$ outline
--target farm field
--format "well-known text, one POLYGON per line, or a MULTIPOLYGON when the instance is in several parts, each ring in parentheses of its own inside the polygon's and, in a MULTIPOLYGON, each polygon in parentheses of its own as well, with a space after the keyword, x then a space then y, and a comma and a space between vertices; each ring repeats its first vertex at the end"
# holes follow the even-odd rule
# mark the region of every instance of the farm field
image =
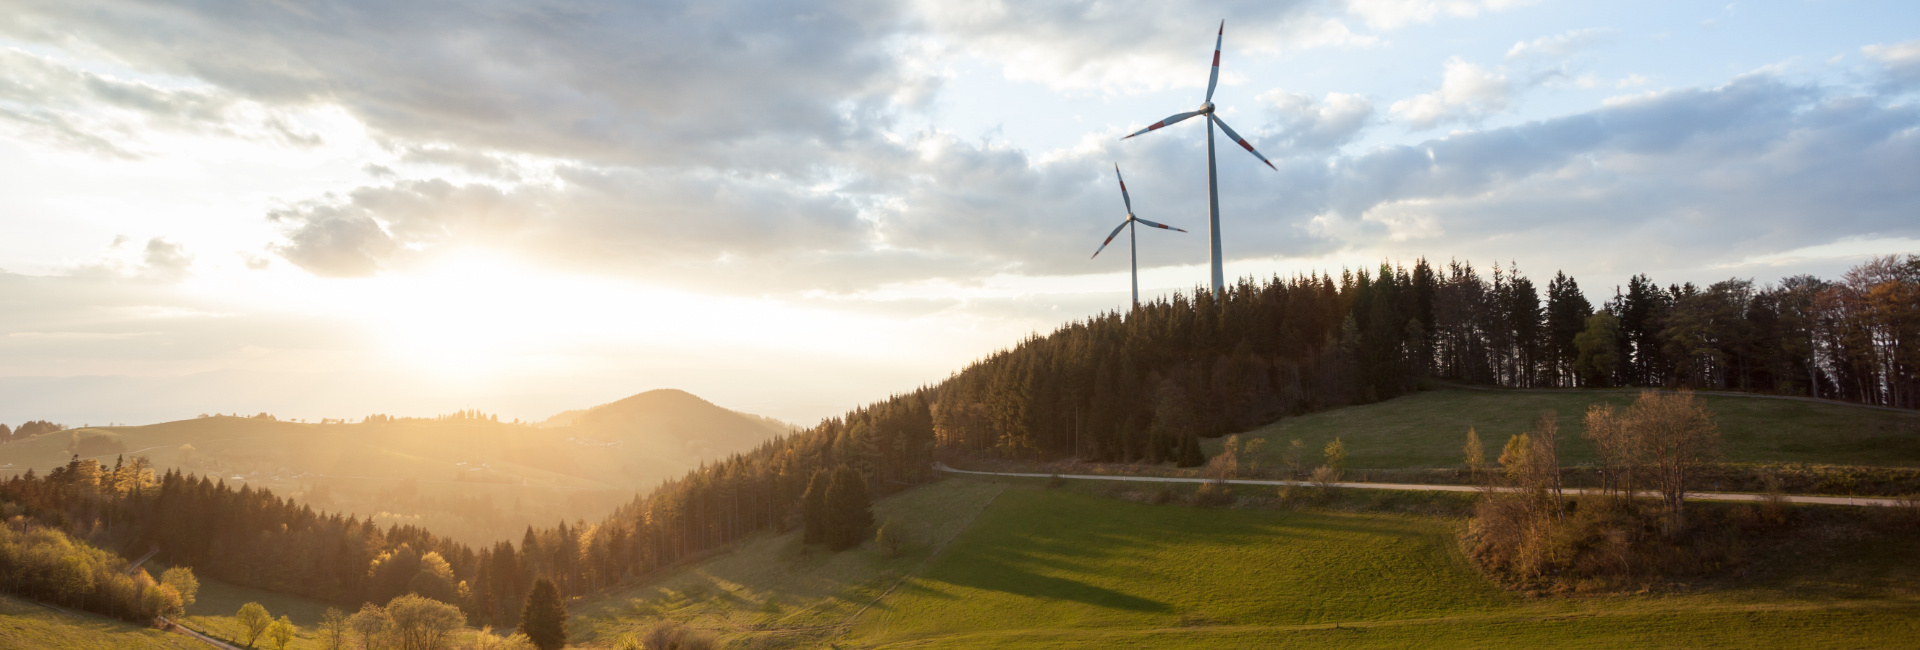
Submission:
MULTIPOLYGON (((1527 431, 1544 410, 1555 410, 1561 435, 1560 452, 1563 464, 1572 465, 1596 461, 1592 445, 1582 437, 1585 410, 1592 404, 1609 403, 1624 409, 1637 395, 1633 390, 1476 390, 1445 388, 1418 392, 1382 402, 1342 408, 1288 418, 1239 434, 1242 440, 1266 439, 1259 461, 1264 466, 1278 466, 1290 440, 1299 439, 1307 446, 1309 462, 1318 463, 1320 448, 1337 436, 1346 443, 1349 468, 1400 469, 1462 466, 1462 448, 1468 428, 1474 428, 1493 456, 1508 436, 1527 431)), ((1722 434, 1726 460, 1735 463, 1796 463, 1920 468, 1920 413, 1906 413, 1838 404, 1727 395, 1699 395, 1714 415, 1722 434)), ((1220 440, 1202 442, 1208 454, 1219 451, 1220 440)))
POLYGON ((1780 647, 1881 647, 1920 635, 1920 571, 1904 560, 1920 550, 1920 540, 1834 541, 1831 554, 1799 559, 1730 583, 1676 593, 1560 599, 1530 599, 1501 590, 1480 576, 1457 550, 1457 517, 1386 513, 1199 508, 1145 503, 1099 495, 1105 487, 1071 482, 1063 489, 1047 489, 1034 481, 946 480, 892 497, 876 507, 883 519, 905 517, 919 524, 973 520, 934 558, 924 544, 893 560, 871 545, 832 556, 802 556, 794 534, 764 537, 647 585, 574 607, 573 634, 587 644, 608 641, 666 619, 683 622, 745 647, 813 647, 829 641, 844 647, 1283 647, 1316 645, 1486 647, 1573 643, 1592 647, 1747 646, 1764 639, 1780 647))
POLYGON ((186 636, 137 626, 122 621, 84 613, 67 613, 40 606, 28 600, 0 594, 0 647, 57 650, 92 650, 103 648, 186 650, 200 650, 208 646, 186 636))

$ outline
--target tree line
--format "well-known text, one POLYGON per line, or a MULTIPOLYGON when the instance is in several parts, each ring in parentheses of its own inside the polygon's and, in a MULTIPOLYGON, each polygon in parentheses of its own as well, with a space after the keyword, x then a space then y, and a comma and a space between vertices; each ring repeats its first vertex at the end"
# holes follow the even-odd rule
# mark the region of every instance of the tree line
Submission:
POLYGON ((43 420, 29 420, 16 427, 9 428, 5 423, 0 423, 0 445, 16 440, 23 440, 32 436, 63 431, 69 428, 65 425, 43 420))

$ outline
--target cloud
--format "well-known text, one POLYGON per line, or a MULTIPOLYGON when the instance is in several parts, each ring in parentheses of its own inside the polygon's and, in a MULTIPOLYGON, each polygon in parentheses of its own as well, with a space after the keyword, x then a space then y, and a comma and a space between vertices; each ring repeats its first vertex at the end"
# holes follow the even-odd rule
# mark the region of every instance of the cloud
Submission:
POLYGON ((1885 77, 1884 85, 1888 90, 1896 91, 1920 88, 1920 39, 1892 45, 1869 45, 1862 48, 1862 54, 1867 58, 1877 62, 1883 66, 1885 77))
POLYGON ((802 148, 828 148, 866 136, 867 121, 905 85, 916 83, 895 67, 889 46, 906 21, 896 3, 867 0, 626 3, 605 1, 480 2, 441 6, 392 4, 314 6, 271 3, 225 6, 167 3, 145 5, 77 0, 13 6, 0 22, 0 36, 105 55, 157 74, 198 80, 225 93, 271 106, 337 104, 381 135, 402 140, 620 164, 662 165, 709 164, 760 170, 808 159, 802 148))
POLYGON ((147 142, 154 133, 182 133, 302 146, 316 144, 315 137, 288 126, 288 116, 259 106, 218 89, 194 83, 171 87, 94 72, 66 62, 12 48, 0 49, 0 118, 28 139, 60 149, 80 151, 108 158, 137 159, 149 155, 147 142))
POLYGON ((1567 266, 1683 268, 1852 236, 1909 237, 1920 230, 1904 206, 1920 199, 1920 191, 1898 179, 1920 174, 1920 109, 1852 97, 1830 97, 1818 87, 1787 84, 1772 76, 1755 74, 1716 88, 1696 88, 1648 95, 1585 113, 1505 128, 1459 134, 1413 146, 1389 147, 1341 161, 1325 180, 1325 200, 1302 207, 1320 212, 1322 223, 1346 224, 1328 231, 1355 246, 1390 239, 1421 223, 1411 234, 1430 250, 1450 254, 1490 248, 1558 255, 1567 266))
MULTIPOLYGON (((286 227, 285 239, 274 252, 307 271, 329 277, 367 276, 442 250, 476 247, 516 251, 555 266, 625 274, 650 274, 701 283, 703 274, 686 271, 714 267, 754 266, 792 272, 791 266, 822 252, 850 253, 870 248, 869 227, 860 219, 858 208, 845 198, 766 177, 743 177, 692 170, 676 171, 571 166, 558 169, 556 183, 497 184, 481 181, 458 183, 439 178, 403 180, 310 199, 274 213, 272 218, 286 227)), ((752 281, 754 273, 742 268, 738 273, 736 289, 752 281)))
POLYGON ((393 239, 363 208, 351 205, 322 205, 303 206, 271 213, 270 219, 293 224, 286 242, 273 248, 274 252, 311 273, 324 277, 364 277, 374 275, 399 248, 393 239))
POLYGON ((1054 89, 1127 93, 1205 87, 1214 37, 1222 16, 1227 16, 1222 58, 1223 83, 1232 84, 1236 61, 1253 53, 1370 43, 1371 38, 1352 33, 1340 20, 1318 13, 1319 3, 1306 0, 1236 0, 1224 3, 1134 0, 1093 3, 1058 0, 1003 2, 996 0, 922 0, 914 6, 929 35, 957 50, 997 63, 1009 79, 1044 84, 1054 89))
POLYGON ((171 279, 176 279, 184 275, 191 265, 193 258, 181 245, 161 237, 156 237, 149 240, 144 249, 143 262, 146 272, 156 277, 171 279))
POLYGON ((1411 24, 1428 22, 1442 15, 1472 17, 1484 12, 1496 12, 1533 4, 1533 0, 1348 0, 1347 12, 1359 17, 1368 25, 1377 29, 1390 30, 1411 24))
POLYGON ((1505 58, 1509 61, 1533 58, 1564 58, 1599 45, 1615 34, 1615 30, 1600 28, 1574 29, 1558 35, 1540 38, 1529 42, 1517 42, 1506 53, 1505 58))
POLYGON ((1375 111, 1371 102, 1363 96, 1330 92, 1322 101, 1305 95, 1274 90, 1260 96, 1258 101, 1269 106, 1273 121, 1267 129, 1279 132, 1270 138, 1278 140, 1285 149, 1274 152, 1281 155, 1319 153, 1336 149, 1352 141, 1366 127, 1374 123, 1375 111))
POLYGON ((1437 91, 1398 101, 1391 105, 1390 112, 1408 123, 1413 130, 1425 130, 1451 123, 1471 123, 1507 109, 1513 98, 1514 86, 1503 71, 1494 71, 1455 57, 1445 64, 1442 85, 1437 91))

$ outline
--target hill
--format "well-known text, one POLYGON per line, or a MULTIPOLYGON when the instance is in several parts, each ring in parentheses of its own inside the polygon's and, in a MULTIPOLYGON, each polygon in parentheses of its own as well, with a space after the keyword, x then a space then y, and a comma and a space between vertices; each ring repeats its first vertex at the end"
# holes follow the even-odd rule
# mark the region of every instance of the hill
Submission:
MULTIPOLYGON (((1319 462, 1322 446, 1339 436, 1349 452, 1348 467, 1386 469, 1463 467, 1463 447, 1467 430, 1473 427, 1493 456, 1508 436, 1526 432, 1543 411, 1555 410, 1561 437, 1562 462, 1571 465, 1596 461, 1592 444, 1582 436, 1587 406, 1604 403, 1623 408, 1633 401, 1636 390, 1483 390, 1447 388, 1414 393, 1380 402, 1290 417, 1238 434, 1243 441, 1266 439, 1260 459, 1263 466, 1278 467, 1290 440, 1301 439, 1309 452, 1309 462, 1319 462)), ((1920 468, 1920 414, 1837 403, 1726 394, 1701 394, 1722 433, 1725 458, 1733 463, 1797 463, 1909 468, 1920 468)), ((1220 442, 1214 440, 1206 451, 1217 452, 1220 442)))
POLYGON ((33 648, 47 650, 89 650, 100 648, 202 650, 208 646, 183 635, 163 632, 96 615, 51 609, 14 596, 0 595, 0 648, 33 648))
POLYGON ((474 544, 519 537, 527 526, 548 526, 561 519, 599 519, 640 490, 726 454, 746 450, 785 431, 767 421, 721 408, 682 391, 652 391, 585 411, 576 425, 551 427, 503 423, 473 415, 433 419, 369 418, 367 422, 318 424, 243 417, 215 416, 141 426, 86 428, 36 436, 0 446, 0 470, 45 472, 66 462, 76 451, 110 466, 118 456, 148 458, 156 470, 177 469, 269 489, 322 510, 347 512, 389 523, 406 522, 474 544))
POLYGON ((643 439, 678 443, 684 451, 701 457, 714 458, 748 450, 776 435, 787 433, 788 428, 774 420, 723 409, 687 392, 671 389, 660 389, 642 393, 582 411, 570 411, 549 419, 546 425, 580 438, 604 441, 643 439))
POLYGON ((1462 520, 1449 516, 1372 512, 1207 509, 1143 503, 1105 484, 1049 490, 1035 483, 949 479, 898 494, 876 505, 877 516, 906 524, 916 542, 900 558, 890 558, 871 545, 832 556, 800 547, 793 534, 758 536, 729 552, 634 588, 589 599, 574 607, 573 633, 582 642, 605 642, 670 619, 749 647, 1001 647, 1005 648, 1410 646, 1467 647, 1557 645, 1596 647, 1783 645, 1788 646, 1892 646, 1920 631, 1920 600, 1913 565, 1899 560, 1920 550, 1920 540, 1833 540, 1827 554, 1778 565, 1728 585, 1678 594, 1540 600, 1504 593, 1473 570, 1453 542, 1462 520))

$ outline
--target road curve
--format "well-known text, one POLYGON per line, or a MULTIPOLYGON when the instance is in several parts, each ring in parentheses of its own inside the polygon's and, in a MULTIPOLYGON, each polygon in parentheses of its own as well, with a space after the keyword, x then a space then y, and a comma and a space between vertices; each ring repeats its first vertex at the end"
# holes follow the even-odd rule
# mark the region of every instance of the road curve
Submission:
MULTIPOLYGON (((955 469, 942 463, 935 463, 937 470, 949 473, 1030 478, 1047 478, 1058 477, 1064 479, 1170 483, 1204 483, 1212 479, 1169 477, 992 472, 955 469)), ((1893 507, 1910 505, 1906 500, 1897 498, 1833 497, 1788 495, 1785 499, 1791 503, 1830 505, 1873 506, 1893 507)), ((1339 482, 1330 485, 1341 488, 1418 491, 1459 492, 1475 492, 1486 489, 1478 486, 1422 484, 1339 482)), ((1686 498, 1694 500, 1750 502, 1762 501, 1765 497, 1758 494, 1711 492, 1688 492, 1686 498)), ((1282 486, 1313 486, 1311 482, 1301 481, 1230 479, 1226 483, 1237 485, 1282 486)), ((1564 492, 1570 494, 1602 494, 1598 489, 1566 488, 1564 492)), ((1500 491, 1518 491, 1514 488, 1495 488, 1500 491)))

